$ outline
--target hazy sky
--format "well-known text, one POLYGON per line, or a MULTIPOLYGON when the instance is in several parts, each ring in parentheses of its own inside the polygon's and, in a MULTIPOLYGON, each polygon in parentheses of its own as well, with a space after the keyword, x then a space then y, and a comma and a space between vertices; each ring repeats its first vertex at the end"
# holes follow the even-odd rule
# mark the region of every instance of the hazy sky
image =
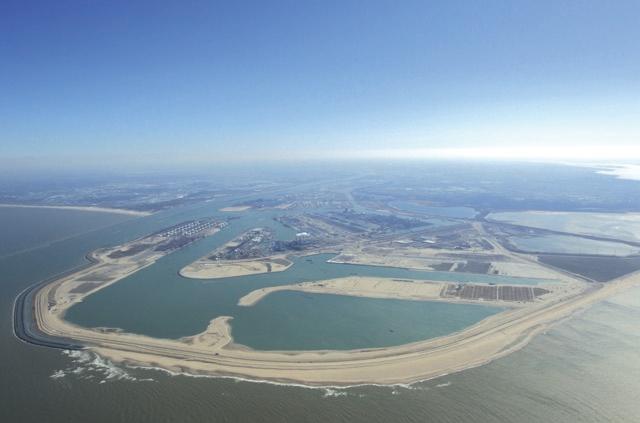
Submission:
POLYGON ((571 1, 325 1, 97 1, 4 1, 0 1, 0 159, 38 162, 74 160, 221 160, 334 155, 429 155, 431 151, 488 151, 503 154, 520 149, 553 152, 566 146, 587 145, 596 157, 606 150, 627 157, 640 146, 640 0, 571 1))

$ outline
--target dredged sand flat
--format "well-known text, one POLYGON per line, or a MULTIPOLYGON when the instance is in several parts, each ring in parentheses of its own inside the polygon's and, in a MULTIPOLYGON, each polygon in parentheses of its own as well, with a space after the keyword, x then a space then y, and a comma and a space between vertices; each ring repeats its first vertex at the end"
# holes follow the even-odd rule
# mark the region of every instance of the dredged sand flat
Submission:
POLYGON ((438 282, 399 280, 384 278, 353 276, 312 282, 306 282, 290 285, 283 285, 263 288, 252 291, 239 299, 238 306, 252 306, 274 292, 283 291, 299 291, 311 293, 319 293, 374 298, 381 298, 411 300, 434 300, 440 298, 440 294, 445 284, 438 282))
MULTIPOLYGON (((533 336, 574 312, 638 282, 638 274, 631 274, 606 284, 575 284, 556 291, 542 301, 503 311, 459 332, 442 337, 399 346, 341 351, 332 350, 312 351, 258 351, 234 344, 229 323, 231 316, 222 316, 212 320, 209 326, 203 333, 178 340, 160 339, 115 331, 88 329, 67 322, 63 317, 67 309, 93 291, 78 290, 81 278, 105 265, 106 251, 96 257, 97 263, 88 268, 47 285, 39 290, 35 298, 35 320, 40 330, 49 335, 69 338, 80 342, 114 362, 144 366, 154 366, 173 371, 218 376, 231 376, 259 380, 266 380, 318 385, 391 384, 410 383, 477 366, 510 353, 524 346, 533 336)), ((151 260, 128 262, 121 272, 109 272, 109 278, 96 288, 113 283, 149 264, 151 260)), ((333 287, 370 291, 372 287, 354 280, 333 287)), ((385 291, 389 295, 398 281, 378 281, 378 294, 385 291)), ((435 293, 435 288, 431 287, 421 294, 425 300, 435 293)), ((119 259, 107 264, 118 267, 119 259)), ((398 292, 411 292, 399 288, 398 292)))
MULTIPOLYGON (((238 306, 252 306, 271 294, 283 291, 296 291, 320 294, 329 294, 346 296, 414 301, 436 301, 452 303, 460 303, 483 304, 502 307, 523 307, 528 305, 528 301, 519 301, 515 299, 508 301, 501 298, 470 298, 448 295, 448 288, 457 286, 457 284, 437 281, 400 279, 362 276, 348 276, 332 279, 260 288, 250 292, 238 300, 238 306)), ((476 288, 493 288, 497 295, 497 288, 523 289, 531 290, 527 287, 505 285, 467 284, 476 288)), ((553 286, 547 285, 547 295, 557 295, 559 290, 573 289, 563 284, 553 286)), ((538 298, 532 301, 544 301, 538 298)))
POLYGON ((224 316, 214 319, 208 329, 201 334, 180 340, 167 340, 116 332, 100 332, 72 325, 56 315, 48 312, 44 294, 37 297, 36 311, 39 327, 48 334, 65 336, 87 344, 92 349, 115 362, 144 366, 160 367, 172 371, 211 375, 228 376, 316 385, 399 384, 423 380, 480 365, 513 352, 522 347, 536 334, 547 329, 550 325, 593 303, 638 283, 638 274, 632 274, 613 282, 560 298, 526 307, 511 309, 488 318, 460 332, 438 338, 395 347, 341 351, 256 351, 234 346, 228 322, 230 317, 224 316))
POLYGON ((293 263, 284 256, 275 256, 266 258, 228 261, 229 260, 212 261, 205 258, 197 260, 181 269, 178 273, 183 277, 195 279, 216 279, 249 275, 273 272, 281 272, 288 269, 293 263))
POLYGON ((148 216, 154 213, 149 212, 125 209, 104 207, 86 206, 65 206, 43 205, 33 205, 11 204, 0 204, 0 207, 19 208, 53 209, 72 210, 95 212, 110 213, 137 216, 148 216))

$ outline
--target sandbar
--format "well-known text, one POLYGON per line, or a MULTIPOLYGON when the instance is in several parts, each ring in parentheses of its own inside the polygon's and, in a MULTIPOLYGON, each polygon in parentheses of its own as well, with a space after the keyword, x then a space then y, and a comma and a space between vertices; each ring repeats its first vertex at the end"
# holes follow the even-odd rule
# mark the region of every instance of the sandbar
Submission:
POLYGON ((169 340, 111 331, 105 332, 79 327, 63 320, 60 313, 49 313, 47 301, 48 289, 36 297, 36 315, 38 327, 47 334, 67 337, 80 341, 102 356, 117 363, 139 366, 158 367, 171 371, 214 376, 227 376, 320 386, 348 386, 364 384, 406 384, 432 378, 484 364, 520 349, 535 335, 546 330, 553 324, 592 304, 637 284, 640 280, 637 272, 605 285, 594 285, 589 289, 550 301, 535 304, 530 307, 513 308, 489 317, 474 325, 451 335, 394 347, 338 351, 258 351, 234 345, 227 315, 213 320, 205 332, 182 340, 169 340))
POLYGON ((270 294, 281 291, 297 291, 311 293, 373 298, 419 301, 436 301, 454 303, 461 303, 482 304, 503 307, 523 307, 528 306, 530 302, 547 300, 551 297, 560 295, 574 289, 580 289, 575 285, 569 285, 562 283, 555 285, 548 285, 537 295, 533 294, 532 288, 524 286, 477 284, 468 283, 464 285, 471 289, 464 294, 456 291, 457 283, 437 281, 361 276, 349 276, 340 278, 260 288, 253 291, 240 298, 237 304, 241 306, 253 306, 270 294), (510 296, 498 295, 498 288, 507 290, 510 296), (526 291, 527 296, 517 296, 514 291, 526 291), (482 296, 483 288, 491 294, 490 296, 482 296), (479 295, 472 295, 475 291, 479 295))
POLYGON ((220 210, 218 211, 225 212, 240 212, 248 210, 252 208, 251 206, 247 205, 245 206, 230 206, 218 209, 220 210))
POLYGON ((311 282, 305 282, 296 284, 268 287, 255 290, 244 296, 238 302, 239 306, 253 306, 269 294, 280 291, 299 291, 313 293, 321 293, 363 297, 411 300, 432 300, 440 298, 440 294, 445 284, 443 283, 418 280, 406 280, 372 277, 351 276, 340 278, 311 282))
POLYGON ((151 212, 139 211, 126 209, 102 207, 86 206, 66 206, 44 205, 33 205, 11 204, 0 204, 0 207, 13 208, 25 208, 48 209, 54 209, 73 210, 95 212, 119 214, 135 216, 148 216, 152 214, 151 212))
POLYGON ((280 272, 289 268, 293 263, 283 256, 274 256, 269 258, 241 260, 223 260, 215 261, 204 259, 198 260, 186 266, 179 271, 180 275, 187 278, 200 279, 215 279, 249 275, 273 272, 280 272))
MULTIPOLYGON (((554 324, 595 303, 640 283, 640 272, 632 273, 606 283, 587 283, 577 279, 570 283, 563 283, 541 299, 518 306, 510 307, 458 332, 440 337, 398 346, 349 350, 283 351, 259 351, 234 343, 232 335, 232 316, 221 316, 213 319, 202 333, 176 340, 154 338, 107 328, 84 328, 66 321, 63 316, 71 306, 93 292, 117 281, 157 260, 162 254, 150 249, 131 256, 112 258, 116 248, 93 253, 95 263, 89 267, 40 287, 34 294, 34 320, 38 330, 50 336, 74 340, 113 362, 128 365, 154 367, 176 372, 203 375, 232 377, 319 386, 348 386, 366 384, 409 384, 478 366, 507 355, 523 347, 537 334, 546 330, 554 324)), ((308 292, 344 293, 361 296, 429 300, 442 296, 442 283, 437 282, 376 278, 342 278, 301 285, 308 292)), ((259 292, 244 301, 249 306, 266 294, 259 292)), ((286 288, 274 287, 272 291, 286 288)))

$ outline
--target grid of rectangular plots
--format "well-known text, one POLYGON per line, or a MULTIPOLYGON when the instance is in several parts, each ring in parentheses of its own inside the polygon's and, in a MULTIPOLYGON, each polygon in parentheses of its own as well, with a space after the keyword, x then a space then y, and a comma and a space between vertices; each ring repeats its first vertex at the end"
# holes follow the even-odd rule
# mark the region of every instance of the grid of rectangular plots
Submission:
POLYGON ((457 296, 462 299, 471 300, 497 300, 515 302, 529 302, 534 301, 536 297, 543 295, 550 291, 542 288, 536 288, 520 286, 510 286, 480 285, 466 284, 452 289, 447 289, 446 294, 452 296, 457 296))

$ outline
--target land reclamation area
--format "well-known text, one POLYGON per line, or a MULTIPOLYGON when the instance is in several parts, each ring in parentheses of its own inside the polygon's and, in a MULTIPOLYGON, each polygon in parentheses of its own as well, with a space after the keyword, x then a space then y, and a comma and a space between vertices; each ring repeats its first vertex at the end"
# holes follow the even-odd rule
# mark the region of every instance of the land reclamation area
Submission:
MULTIPOLYGON (((262 201, 224 207, 207 218, 185 221, 119 246, 102 249, 91 254, 95 264, 44 286, 35 293, 33 302, 38 329, 50 337, 57 336, 83 343, 113 361, 200 373, 317 384, 407 383, 482 364, 521 348, 532 336, 556 321, 635 282, 635 276, 624 276, 604 286, 570 268, 544 263, 545 256, 518 251, 503 239, 511 235, 511 226, 465 213, 423 216, 414 211, 385 213, 380 204, 376 212, 359 209, 328 209, 298 210, 290 197, 287 201, 262 201)), ((623 273, 634 272, 633 265, 623 273)))

